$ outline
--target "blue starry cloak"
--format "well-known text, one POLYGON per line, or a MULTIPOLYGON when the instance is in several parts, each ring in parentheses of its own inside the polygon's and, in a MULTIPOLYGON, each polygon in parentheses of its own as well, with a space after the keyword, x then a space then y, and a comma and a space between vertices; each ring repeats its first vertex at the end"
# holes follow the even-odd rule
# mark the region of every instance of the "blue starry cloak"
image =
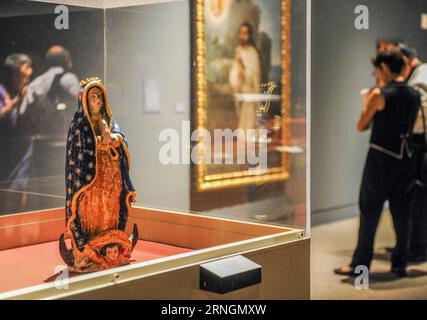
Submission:
POLYGON ((97 141, 96 136, 89 112, 88 100, 88 93, 90 89, 96 87, 102 91, 103 95, 103 103, 104 113, 110 129, 111 133, 117 134, 120 141, 120 146, 115 149, 119 157, 122 185, 120 197, 120 205, 118 227, 119 230, 124 231, 127 221, 130 208, 130 203, 135 200, 135 190, 129 175, 130 163, 130 158, 127 146, 127 142, 123 132, 113 117, 109 106, 107 93, 102 83, 98 79, 93 79, 81 87, 79 94, 78 109, 73 118, 69 128, 66 153, 65 177, 66 179, 66 219, 67 229, 70 233, 73 246, 81 252, 89 241, 91 235, 85 234, 80 223, 78 199, 80 195, 95 182, 97 171, 97 141))

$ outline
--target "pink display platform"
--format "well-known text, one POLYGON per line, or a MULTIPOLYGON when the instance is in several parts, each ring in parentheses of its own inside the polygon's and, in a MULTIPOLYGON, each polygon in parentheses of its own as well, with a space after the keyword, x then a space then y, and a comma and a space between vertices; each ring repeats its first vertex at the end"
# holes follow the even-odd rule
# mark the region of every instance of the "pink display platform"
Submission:
MULTIPOLYGON (((147 299, 155 297, 179 297, 184 300, 191 297, 199 299, 206 296, 200 290, 196 290, 198 269, 195 265, 233 255, 249 252, 254 255, 256 251, 263 252, 269 248, 280 248, 271 266, 275 271, 279 261, 289 261, 292 267, 290 273, 308 274, 300 262, 295 264, 294 259, 297 255, 293 250, 286 260, 281 251, 287 251, 295 245, 290 243, 305 240, 304 230, 272 225, 207 216, 191 213, 168 211, 151 208, 131 207, 126 232, 129 236, 135 223, 139 231, 139 240, 132 254, 131 262, 134 266, 126 266, 102 272, 91 273, 90 276, 70 273, 69 277, 74 277, 67 290, 57 290, 55 279, 62 280, 61 271, 66 267, 59 254, 58 239, 65 230, 64 208, 58 208, 0 216, 0 299, 45 299, 82 298, 88 293, 93 298, 103 298, 101 288, 105 288, 110 296, 147 299), (185 276, 174 273, 186 269, 185 276), (173 282, 175 290, 171 291, 170 286, 173 282), (152 277, 154 273, 161 278, 152 277)), ((298 288, 301 277, 284 277, 277 271, 279 275, 272 278, 271 285, 278 294, 284 292, 283 287, 298 288), (280 277, 287 281, 276 281, 280 277), (292 285, 287 282, 293 280, 292 285)), ((309 254, 308 248, 302 256, 305 260, 309 254)), ((303 242, 309 249, 309 241, 303 242)), ((260 262, 266 254, 261 253, 260 262)))
MULTIPOLYGON (((57 241, 39 244, 0 251, 0 293, 41 284, 52 281, 56 278, 55 274, 56 268, 65 265, 60 256, 57 241)), ((193 251, 194 250, 154 242, 139 240, 132 254, 132 263, 147 261, 193 251)))

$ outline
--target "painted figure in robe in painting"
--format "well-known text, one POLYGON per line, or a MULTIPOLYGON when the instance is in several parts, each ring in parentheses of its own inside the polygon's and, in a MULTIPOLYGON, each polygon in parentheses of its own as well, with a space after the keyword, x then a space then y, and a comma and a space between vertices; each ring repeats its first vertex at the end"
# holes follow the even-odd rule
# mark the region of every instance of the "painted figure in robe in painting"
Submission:
MULTIPOLYGON (((240 45, 236 48, 235 55, 235 60, 231 69, 229 79, 231 85, 235 93, 246 94, 255 94, 260 93, 261 71, 261 66, 259 53, 256 46, 253 34, 253 28, 249 23, 244 23, 240 26, 239 37, 240 45)), ((260 102, 248 101, 236 101, 236 109, 239 122, 238 128, 246 130, 255 128, 256 122, 256 112, 260 102)))
POLYGON ((72 249, 67 250, 63 234, 60 240, 60 251, 62 257, 73 272, 88 272, 102 270, 130 263, 131 253, 138 239, 138 232, 135 224, 133 233, 130 237, 124 232, 131 204, 135 199, 135 191, 129 175, 130 163, 130 158, 124 134, 113 117, 109 107, 107 93, 99 78, 92 78, 81 82, 78 109, 74 116, 69 129, 66 154, 66 216, 67 230, 70 234, 72 249))

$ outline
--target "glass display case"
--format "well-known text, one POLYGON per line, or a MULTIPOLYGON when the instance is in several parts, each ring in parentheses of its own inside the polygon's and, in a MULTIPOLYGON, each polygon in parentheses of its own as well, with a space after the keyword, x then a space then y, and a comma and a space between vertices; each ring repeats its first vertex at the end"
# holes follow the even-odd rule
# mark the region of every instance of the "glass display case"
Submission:
MULTIPOLYGON (((0 6, 1 41, 0 134, 1 161, 0 176, 0 299, 304 299, 310 297, 310 222, 308 165, 309 159, 309 44, 310 2, 297 0, 219 0, 145 1, 139 0, 45 1, 5 0, 0 6), (131 236, 135 224, 139 231, 129 264, 95 272, 73 273, 61 258, 59 237, 64 233, 66 247, 75 241, 67 210, 75 205, 67 180, 88 186, 97 178, 89 174, 76 180, 81 171, 69 172, 71 119, 77 110, 83 80, 98 76, 106 88, 111 113, 125 135, 131 178, 137 197, 128 209, 124 232, 131 236), (221 295, 200 289, 199 270, 200 264, 242 255, 262 266, 262 279, 259 284, 221 295)), ((84 170, 99 166, 88 163, 84 170)))

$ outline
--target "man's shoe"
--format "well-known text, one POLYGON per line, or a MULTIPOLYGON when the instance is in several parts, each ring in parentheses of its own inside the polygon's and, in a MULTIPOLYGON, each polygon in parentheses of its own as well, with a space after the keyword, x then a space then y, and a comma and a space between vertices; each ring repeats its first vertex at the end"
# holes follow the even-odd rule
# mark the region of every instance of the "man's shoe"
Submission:
POLYGON ((407 277, 408 275, 408 274, 405 267, 393 267, 391 271, 391 272, 395 274, 399 277, 404 278, 402 277, 407 277))
POLYGON ((343 270, 343 268, 336 268, 335 270, 334 268, 334 273, 338 275, 341 275, 353 277, 357 277, 359 275, 355 273, 354 269, 347 270, 343 270))

